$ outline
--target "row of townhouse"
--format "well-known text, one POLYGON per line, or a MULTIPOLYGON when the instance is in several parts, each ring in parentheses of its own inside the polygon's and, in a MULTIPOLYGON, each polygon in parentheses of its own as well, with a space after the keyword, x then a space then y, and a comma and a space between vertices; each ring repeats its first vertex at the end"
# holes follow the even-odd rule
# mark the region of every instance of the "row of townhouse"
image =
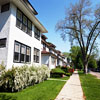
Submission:
POLYGON ((46 41, 47 37, 44 35, 42 35, 41 43, 42 45, 41 58, 41 63, 46 65, 51 69, 55 68, 57 66, 66 66, 67 62, 67 61, 66 57, 63 56, 61 52, 55 49, 57 47, 55 45, 51 43, 46 41))
POLYGON ((7 69, 11 68, 13 64, 15 66, 20 66, 25 64, 30 65, 34 64, 37 65, 45 64, 49 66, 50 68, 54 68, 54 66, 59 65, 60 65, 62 58, 62 57, 59 51, 55 50, 55 46, 52 44, 47 43, 45 38, 47 38, 41 33, 47 33, 47 31, 45 28, 39 21, 36 17, 37 13, 38 15, 37 11, 36 11, 28 0, 0 0, 0 64, 3 61, 6 66, 7 69), (47 51, 50 56, 47 57, 46 55, 47 51), (49 57, 50 62, 47 62, 48 57, 49 57), (41 41, 42 41, 42 45, 41 46, 41 41), (48 49, 49 50, 44 50, 44 49, 48 49), (47 46, 46 48, 44 47, 47 46), (42 40, 41 39, 42 36, 42 40))

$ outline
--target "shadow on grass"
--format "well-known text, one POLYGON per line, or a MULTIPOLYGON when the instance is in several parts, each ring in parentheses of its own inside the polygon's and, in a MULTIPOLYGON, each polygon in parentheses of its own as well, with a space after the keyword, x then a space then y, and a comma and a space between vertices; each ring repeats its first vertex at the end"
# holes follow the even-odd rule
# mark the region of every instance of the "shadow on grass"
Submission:
POLYGON ((17 98, 15 97, 4 94, 0 94, 0 100, 17 100, 17 98))

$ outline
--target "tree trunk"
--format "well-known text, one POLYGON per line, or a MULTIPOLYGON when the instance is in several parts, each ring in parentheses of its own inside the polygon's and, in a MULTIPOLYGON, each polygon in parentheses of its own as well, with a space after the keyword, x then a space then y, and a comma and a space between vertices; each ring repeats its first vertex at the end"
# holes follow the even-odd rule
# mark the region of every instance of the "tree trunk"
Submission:
POLYGON ((88 72, 88 62, 86 60, 84 63, 84 73, 87 74, 88 72))
POLYGON ((89 73, 88 72, 88 63, 87 56, 85 54, 83 57, 83 63, 84 69, 83 69, 85 74, 89 73))

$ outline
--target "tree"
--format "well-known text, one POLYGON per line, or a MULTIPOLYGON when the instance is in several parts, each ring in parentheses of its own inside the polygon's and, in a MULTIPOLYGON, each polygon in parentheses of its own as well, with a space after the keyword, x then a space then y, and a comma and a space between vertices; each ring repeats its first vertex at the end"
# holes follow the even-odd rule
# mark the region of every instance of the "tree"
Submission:
POLYGON ((67 36, 68 35, 71 41, 71 42, 76 41, 77 41, 81 49, 82 57, 82 61, 84 68, 84 73, 87 73, 88 62, 92 52, 94 46, 96 42, 96 40, 100 33, 100 24, 99 26, 100 20, 100 7, 96 7, 96 8, 93 12, 91 9, 91 2, 88 0, 79 0, 79 2, 73 5, 72 3, 70 6, 71 7, 66 10, 66 15, 64 19, 65 20, 60 20, 56 25, 56 31, 60 31, 61 33, 61 38, 65 40, 67 36))
POLYGON ((63 52, 63 54, 65 57, 69 57, 69 53, 67 52, 63 52))
POLYGON ((70 58, 70 53, 66 52, 63 52, 63 55, 67 58, 67 62, 70 63, 71 57, 70 58))
POLYGON ((82 60, 82 56, 80 47, 78 46, 72 46, 72 48, 70 50, 70 54, 73 64, 74 64, 74 68, 81 69, 83 68, 82 60))
POLYGON ((91 69, 96 69, 97 67, 97 62, 95 58, 93 57, 95 56, 91 56, 89 60, 88 67, 91 69))
POLYGON ((72 62, 74 66, 75 69, 76 66, 76 58, 80 49, 80 47, 78 46, 72 46, 70 50, 70 54, 72 62))
POLYGON ((97 61, 97 67, 100 72, 100 57, 97 61))

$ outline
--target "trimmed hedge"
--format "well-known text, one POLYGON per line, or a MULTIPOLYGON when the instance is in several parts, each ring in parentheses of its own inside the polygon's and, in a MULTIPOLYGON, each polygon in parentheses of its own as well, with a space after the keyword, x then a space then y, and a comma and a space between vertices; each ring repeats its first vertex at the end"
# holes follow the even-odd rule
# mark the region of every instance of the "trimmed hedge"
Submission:
POLYGON ((71 76, 74 70, 72 68, 64 67, 58 67, 56 68, 51 70, 50 75, 50 77, 55 78, 59 78, 64 76, 62 75, 71 76))
POLYGON ((68 73, 69 68, 67 67, 61 67, 62 70, 66 73, 68 73))
POLYGON ((60 68, 54 68, 56 69, 51 69, 53 70, 50 72, 55 73, 65 74, 65 72, 60 68))
POLYGON ((0 77, 0 92, 2 89, 3 93, 5 91, 10 92, 14 92, 19 91, 29 86, 31 86, 35 84, 35 83, 39 83, 45 80, 49 77, 50 77, 50 71, 47 66, 42 65, 41 67, 31 66, 30 67, 26 65, 19 67, 11 67, 13 68, 9 70, 4 72, 0 77))
POLYGON ((66 75, 66 73, 60 68, 54 68, 56 69, 52 69, 51 72, 51 77, 55 78, 60 77, 62 77, 62 75, 66 75))
POLYGON ((73 74, 71 73, 66 73, 66 76, 71 76, 73 74))

